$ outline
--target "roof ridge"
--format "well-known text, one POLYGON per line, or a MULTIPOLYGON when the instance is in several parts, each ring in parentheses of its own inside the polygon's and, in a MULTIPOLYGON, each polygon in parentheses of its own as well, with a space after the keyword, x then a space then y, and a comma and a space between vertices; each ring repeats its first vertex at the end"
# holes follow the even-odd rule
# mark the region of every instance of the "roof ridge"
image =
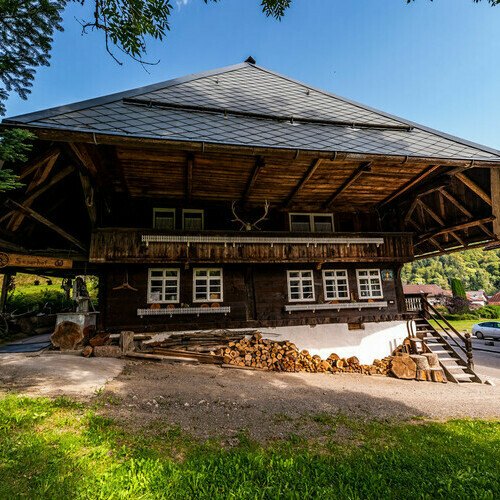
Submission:
POLYGON ((251 66, 261 70, 305 87, 341 101, 355 106, 366 111, 374 112, 379 115, 407 125, 439 136, 452 141, 490 153, 492 153, 500 157, 500 150, 467 140, 417 123, 397 116, 344 97, 314 86, 287 76, 256 64, 251 66))

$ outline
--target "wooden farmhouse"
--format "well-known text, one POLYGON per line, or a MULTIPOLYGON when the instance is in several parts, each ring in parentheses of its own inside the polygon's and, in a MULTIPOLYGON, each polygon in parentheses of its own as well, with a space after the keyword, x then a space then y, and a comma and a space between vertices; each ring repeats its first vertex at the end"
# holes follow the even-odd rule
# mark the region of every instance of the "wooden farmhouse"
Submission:
POLYGON ((81 102, 3 120, 3 126, 28 129, 36 135, 28 163, 3 165, 16 171, 25 188, 2 194, 0 233, 3 271, 49 273, 63 276, 96 275, 100 278, 98 329, 160 332, 221 328, 259 328, 263 333, 293 340, 301 347, 332 352, 332 348, 362 357, 384 356, 407 331, 408 312, 399 275, 402 265, 413 260, 498 243, 500 235, 500 151, 472 143, 384 113, 260 67, 252 61, 81 102))

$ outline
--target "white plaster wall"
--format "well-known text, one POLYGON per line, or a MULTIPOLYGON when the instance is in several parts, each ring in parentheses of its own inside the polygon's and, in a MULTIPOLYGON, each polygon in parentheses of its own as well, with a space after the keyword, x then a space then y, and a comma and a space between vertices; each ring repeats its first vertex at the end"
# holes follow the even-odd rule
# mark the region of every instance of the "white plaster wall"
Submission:
POLYGON ((331 353, 335 353, 342 358, 357 356, 361 364, 371 364, 374 359, 380 359, 391 354, 394 349, 408 336, 407 321, 395 321, 393 322, 365 323, 365 330, 348 330, 347 324, 329 324, 312 326, 297 326, 259 329, 264 338, 275 340, 288 340, 294 343, 299 350, 307 349, 311 355, 318 355, 325 360, 331 353))
MULTIPOLYGON (((306 349, 313 355, 318 355, 325 359, 333 352, 342 358, 357 356, 361 364, 371 364, 374 359, 380 359, 391 354, 394 349, 408 336, 407 321, 395 321, 393 322, 365 323, 365 330, 348 330, 347 324, 330 324, 311 326, 291 326, 271 328, 258 328, 264 338, 277 341, 288 340, 294 343, 299 350, 306 349)), ((181 332, 170 332, 154 334, 151 342, 162 340, 169 337, 172 333, 183 333, 181 332)))

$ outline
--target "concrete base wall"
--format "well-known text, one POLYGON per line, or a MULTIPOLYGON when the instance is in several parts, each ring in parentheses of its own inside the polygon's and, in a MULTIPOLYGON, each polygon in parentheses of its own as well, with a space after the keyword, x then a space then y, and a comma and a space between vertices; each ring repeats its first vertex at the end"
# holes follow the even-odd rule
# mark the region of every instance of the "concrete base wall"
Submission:
MULTIPOLYGON (((325 359, 333 352, 342 358, 357 356, 361 364, 371 364, 374 359, 380 359, 391 354, 394 349, 408 336, 407 321, 394 321, 392 322, 365 323, 365 330, 348 330, 348 324, 330 324, 311 326, 294 326, 270 328, 258 328, 264 338, 277 341, 289 340, 295 344, 299 350, 306 349, 313 355, 318 355, 325 359)), ((171 333, 159 333, 154 335, 152 341, 159 341, 169 337, 171 333)))

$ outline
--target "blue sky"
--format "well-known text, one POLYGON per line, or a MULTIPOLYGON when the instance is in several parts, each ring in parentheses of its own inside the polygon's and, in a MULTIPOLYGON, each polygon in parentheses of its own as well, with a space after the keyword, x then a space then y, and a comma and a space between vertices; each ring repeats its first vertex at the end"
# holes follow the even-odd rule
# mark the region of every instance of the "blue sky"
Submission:
POLYGON ((419 0, 408 6, 405 0, 293 0, 292 7, 280 23, 261 14, 260 0, 225 0, 206 6, 202 0, 173 0, 174 12, 171 18, 171 30, 163 42, 151 41, 147 58, 152 61, 160 60, 159 64, 148 68, 149 74, 137 63, 118 53, 124 65, 117 65, 106 52, 102 36, 94 33, 83 36, 75 18, 91 18, 90 8, 72 4, 67 8, 64 18, 65 32, 56 34, 50 67, 38 70, 32 93, 26 102, 13 95, 7 103, 7 117, 116 92, 184 75, 241 62, 251 54, 260 65, 373 107, 458 136, 500 149, 500 7, 491 8, 485 0, 478 6, 470 0, 419 0))

